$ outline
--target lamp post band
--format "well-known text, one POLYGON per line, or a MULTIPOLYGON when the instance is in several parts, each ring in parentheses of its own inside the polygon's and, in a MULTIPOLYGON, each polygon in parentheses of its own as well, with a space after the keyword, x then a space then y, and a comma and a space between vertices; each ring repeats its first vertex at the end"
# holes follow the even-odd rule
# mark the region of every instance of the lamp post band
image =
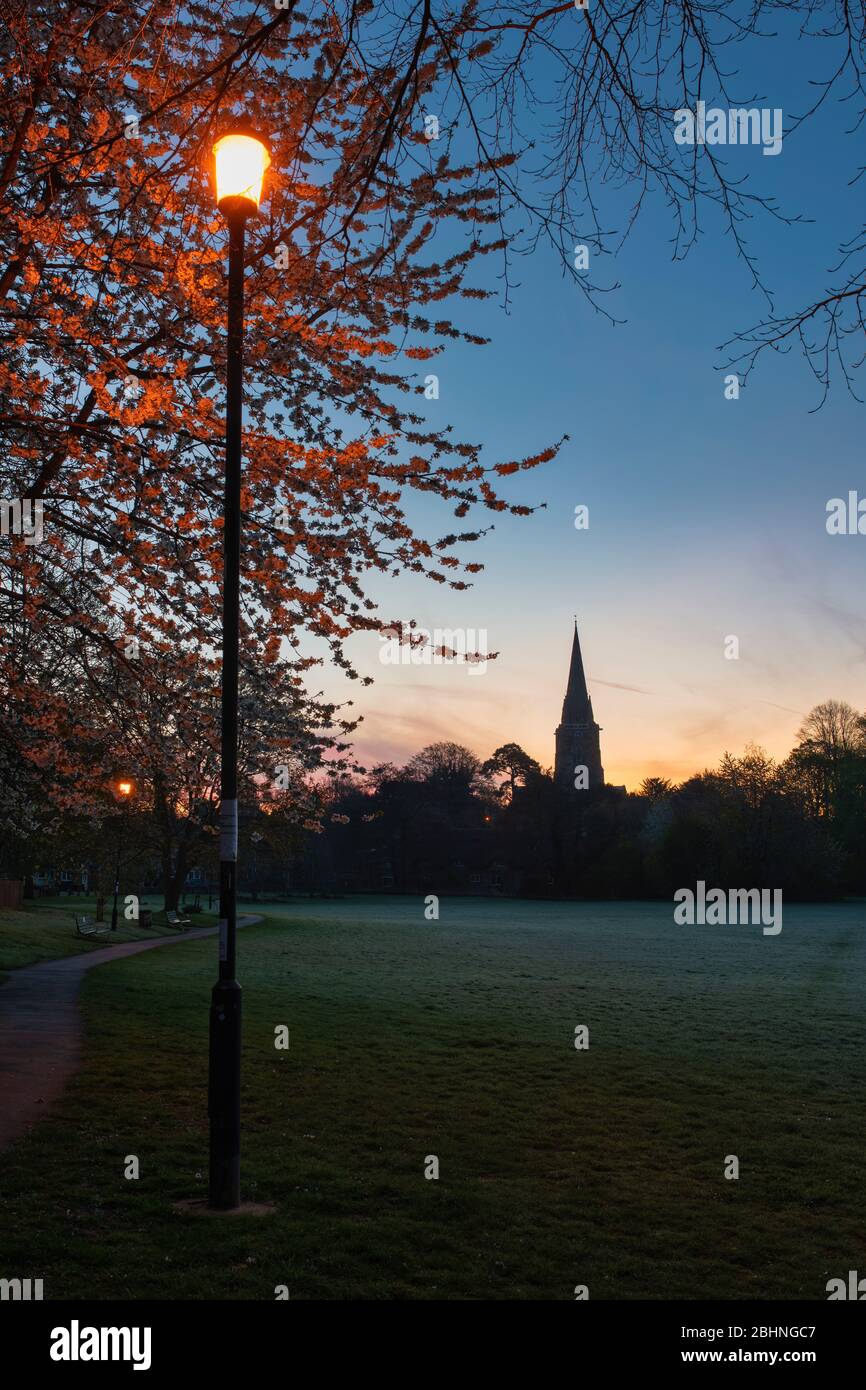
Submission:
POLYGON ((220 808, 220 862, 236 862, 238 846, 238 799, 222 800, 220 808))

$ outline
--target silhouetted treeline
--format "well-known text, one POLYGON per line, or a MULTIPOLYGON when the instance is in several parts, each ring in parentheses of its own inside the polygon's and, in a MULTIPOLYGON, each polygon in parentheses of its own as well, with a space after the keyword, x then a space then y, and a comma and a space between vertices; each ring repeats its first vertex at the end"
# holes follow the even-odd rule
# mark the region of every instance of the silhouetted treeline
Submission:
MULTIPOLYGON (((500 895, 545 898, 667 898, 702 879, 710 886, 780 888, 789 898, 824 899, 866 893, 866 719, 849 706, 832 700, 812 710, 799 732, 796 748, 779 764, 754 745, 676 786, 661 778, 648 778, 635 794, 610 786, 566 793, 516 743, 502 745, 483 764, 470 750, 448 742, 426 746, 402 768, 386 763, 361 776, 295 781, 277 793, 265 784, 248 783, 240 814, 239 888, 244 895, 347 892, 500 895)), ((62 876, 71 891, 105 892, 119 861, 124 893, 165 889, 167 906, 175 905, 180 891, 209 891, 218 882, 218 840, 212 834, 186 863, 185 878, 173 861, 163 873, 154 811, 141 804, 131 815, 122 837, 120 814, 101 825, 86 817, 59 816, 49 835, 40 824, 0 839, 0 876, 22 877, 26 893, 55 892, 62 876), (176 885, 171 902, 165 882, 176 885)))
POLYGON ((544 771, 515 744, 504 745, 483 765, 469 750, 448 742, 428 746, 404 767, 379 766, 367 778, 335 786, 320 818, 322 832, 311 836, 292 873, 295 886, 316 891, 499 894, 538 897, 633 898, 671 896, 675 889, 702 879, 712 885, 780 888, 791 898, 815 899, 866 893, 866 720, 849 706, 833 701, 817 707, 803 723, 796 748, 781 764, 753 745, 740 757, 725 754, 719 765, 676 786, 663 779, 647 779, 636 794, 612 788, 563 794, 544 771))

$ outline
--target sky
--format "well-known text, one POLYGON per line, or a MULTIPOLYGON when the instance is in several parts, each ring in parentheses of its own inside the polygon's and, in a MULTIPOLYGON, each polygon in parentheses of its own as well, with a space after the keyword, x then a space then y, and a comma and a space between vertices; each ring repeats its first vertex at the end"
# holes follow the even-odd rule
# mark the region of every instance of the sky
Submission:
MULTIPOLYGON (((518 742, 546 768, 552 764, 576 614, 607 781, 635 789, 647 775, 681 780, 754 742, 784 758, 808 709, 831 697, 866 709, 866 536, 828 536, 826 503, 853 490, 866 497, 863 439, 866 411, 837 381, 826 404, 801 356, 765 356, 736 401, 725 400, 720 344, 760 320, 765 308, 719 219, 707 215, 703 237, 684 263, 671 261, 671 221, 659 199, 652 199, 622 251, 597 267, 600 276, 622 282, 612 307, 624 323, 612 328, 566 279, 553 251, 543 247, 516 264, 517 287, 509 305, 460 303, 459 322, 493 339, 484 349, 457 345, 423 368, 440 376, 440 400, 423 403, 428 416, 453 423, 457 436, 484 442, 486 463, 524 457, 567 432, 570 438, 553 464, 502 480, 508 500, 544 507, 529 518, 494 516, 495 530, 465 555, 486 565, 469 592, 459 594, 410 576, 373 586, 388 615, 400 612, 423 627, 474 629, 498 656, 483 665, 384 666, 379 636, 360 634, 346 648, 360 671, 376 681, 364 689, 326 670, 322 688, 364 717, 354 743, 360 762, 404 761, 427 742, 451 738, 484 758, 503 742, 518 742), (589 529, 574 529, 575 506, 589 507, 589 529)), ((760 147, 736 146, 723 151, 729 172, 748 175, 756 190, 813 221, 794 226, 759 218, 748 229, 750 245, 781 311, 803 307, 835 282, 838 247, 862 225, 864 184, 849 185, 859 162, 853 108, 832 105, 811 124, 786 135, 778 156, 763 156, 760 147)), ((830 66, 810 45, 782 37, 742 55, 759 103, 793 115, 806 105, 807 82, 830 66)), ((410 513, 434 535, 449 529, 447 508, 430 498, 410 513)))

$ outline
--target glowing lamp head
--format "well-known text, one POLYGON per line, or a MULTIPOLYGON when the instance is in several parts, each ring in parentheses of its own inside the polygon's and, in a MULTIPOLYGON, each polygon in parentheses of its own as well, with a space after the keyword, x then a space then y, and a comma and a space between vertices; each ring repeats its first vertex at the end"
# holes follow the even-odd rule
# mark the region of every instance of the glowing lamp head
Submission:
POLYGON ((257 213, 262 196, 264 174, 271 162, 270 154, 266 143, 261 137, 246 129, 238 129, 224 135, 214 144, 217 204, 226 217, 236 212, 248 216, 257 213))
POLYGON ((125 797, 131 795, 133 787, 131 781, 120 781, 118 784, 118 791, 120 795, 125 797))

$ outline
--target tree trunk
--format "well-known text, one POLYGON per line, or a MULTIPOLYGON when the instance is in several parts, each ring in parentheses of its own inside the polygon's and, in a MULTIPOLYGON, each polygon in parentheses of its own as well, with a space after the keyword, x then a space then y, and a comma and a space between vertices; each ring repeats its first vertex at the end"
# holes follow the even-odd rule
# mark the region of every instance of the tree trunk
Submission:
POLYGON ((178 898, 172 866, 171 840, 168 835, 164 835, 161 857, 162 863, 162 887, 165 911, 176 911, 178 906, 178 898))
POLYGON ((166 911, 178 911, 188 869, 186 847, 179 845, 172 873, 169 850, 167 862, 164 853, 164 894, 166 911))
POLYGON ((186 853, 182 846, 178 845, 177 858, 173 854, 175 843, 175 825, 162 775, 157 769, 153 779, 153 801, 154 813, 161 832, 161 842, 162 889, 164 900, 164 908, 166 912, 178 910, 180 896, 186 874, 186 853))

